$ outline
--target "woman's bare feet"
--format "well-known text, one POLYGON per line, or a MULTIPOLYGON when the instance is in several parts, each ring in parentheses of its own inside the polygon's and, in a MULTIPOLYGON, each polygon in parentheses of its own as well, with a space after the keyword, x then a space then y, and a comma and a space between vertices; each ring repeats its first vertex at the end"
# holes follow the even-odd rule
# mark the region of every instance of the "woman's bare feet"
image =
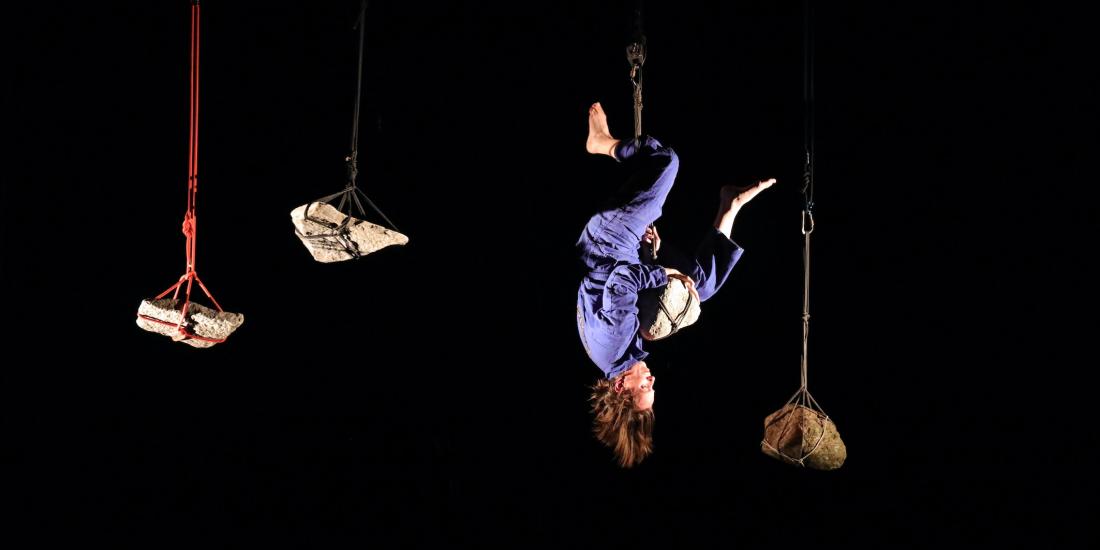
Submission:
POLYGON ((742 207, 762 191, 777 183, 775 178, 766 179, 749 186, 726 185, 722 187, 720 193, 720 207, 714 226, 728 238, 731 236, 733 224, 737 214, 742 207))
POLYGON ((610 156, 614 158, 614 148, 620 141, 612 137, 610 133, 606 115, 598 101, 589 108, 589 132, 586 143, 586 150, 592 154, 601 154, 610 156))

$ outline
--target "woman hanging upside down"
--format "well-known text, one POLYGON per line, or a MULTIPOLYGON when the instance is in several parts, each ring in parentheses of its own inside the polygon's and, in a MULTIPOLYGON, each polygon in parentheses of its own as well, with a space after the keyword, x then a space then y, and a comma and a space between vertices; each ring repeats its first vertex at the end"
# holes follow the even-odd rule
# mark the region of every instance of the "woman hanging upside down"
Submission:
POLYGON ((591 400, 596 438, 612 449, 623 467, 636 465, 652 452, 653 411, 655 378, 645 363, 637 304, 640 291, 665 286, 670 278, 681 279, 695 298, 704 302, 719 291, 744 250, 730 239, 737 211, 776 180, 767 179, 746 187, 728 185, 721 188, 719 209, 713 231, 709 231, 697 248, 695 258, 668 261, 676 267, 642 263, 638 252, 643 242, 655 251, 660 247, 660 238, 652 224, 660 217, 663 205, 675 179, 680 161, 674 151, 651 137, 625 142, 612 138, 602 106, 597 102, 589 109, 589 132, 586 145, 588 153, 613 157, 629 171, 625 185, 614 196, 610 207, 591 217, 577 243, 581 258, 588 270, 579 287, 577 320, 581 340, 589 357, 605 374, 592 388, 591 400))

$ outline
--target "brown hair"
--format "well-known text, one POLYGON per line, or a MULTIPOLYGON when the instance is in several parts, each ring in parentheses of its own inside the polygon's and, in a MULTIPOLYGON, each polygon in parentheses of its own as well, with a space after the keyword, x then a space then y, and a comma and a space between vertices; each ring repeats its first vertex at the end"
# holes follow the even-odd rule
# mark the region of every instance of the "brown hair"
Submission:
POLYGON ((652 452, 654 416, 652 408, 638 411, 634 406, 634 395, 628 391, 615 392, 616 380, 599 379, 591 388, 591 409, 594 415, 593 431, 597 439, 612 450, 618 459, 620 466, 628 468, 638 464, 652 452))

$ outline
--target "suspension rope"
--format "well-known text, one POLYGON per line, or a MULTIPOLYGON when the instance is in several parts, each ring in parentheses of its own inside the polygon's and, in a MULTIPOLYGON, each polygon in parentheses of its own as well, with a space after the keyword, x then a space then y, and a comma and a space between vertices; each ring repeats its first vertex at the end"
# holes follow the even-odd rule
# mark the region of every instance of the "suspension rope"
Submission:
MULTIPOLYGON (((358 188, 357 179, 359 171, 358 160, 359 124, 362 90, 367 0, 362 0, 359 14, 353 27, 359 30, 357 81, 353 112, 352 128, 349 153, 345 159, 346 165, 346 181, 344 190, 317 200, 312 203, 328 202, 339 198, 336 209, 347 215, 357 212, 360 217, 366 217, 365 203, 396 231, 401 231, 362 190, 358 188)), ((328 226, 329 222, 309 216, 309 208, 307 205, 306 216, 310 221, 328 226)), ((347 227, 347 223, 332 228, 341 233, 347 227)), ((347 249, 353 256, 359 257, 353 249, 347 249)), ((319 238, 331 237, 331 234, 319 235, 319 238)), ((345 234, 343 240, 351 241, 345 234)))
MULTIPOLYGON (((631 21, 631 41, 626 48, 626 56, 630 71, 629 75, 633 90, 634 140, 636 145, 640 146, 643 132, 642 128, 643 90, 643 67, 647 53, 646 37, 643 31, 642 18, 642 0, 638 0, 631 21)), ((643 246, 644 252, 642 256, 642 261, 649 264, 657 264, 657 251, 654 245, 643 246)), ((650 228, 655 227, 651 223, 650 228)), ((674 323, 674 333, 676 328, 674 323)))
POLYGON ((807 0, 804 4, 804 34, 803 47, 804 76, 803 89, 804 119, 804 148, 805 154, 802 193, 805 199, 805 208, 807 212, 812 211, 813 203, 813 180, 814 126, 814 56, 811 2, 807 0))
POLYGON ((802 323, 801 388, 808 391, 808 340, 810 315, 809 309, 810 275, 810 238, 814 227, 813 212, 813 162, 814 116, 813 61, 811 4, 808 0, 805 2, 804 19, 804 76, 803 97, 805 114, 804 119, 804 146, 805 154, 802 192, 805 202, 802 220, 802 232, 804 236, 803 257, 804 277, 802 323))
POLYGON ((190 88, 189 161, 188 172, 188 191, 187 208, 183 225, 183 232, 187 239, 187 271, 192 273, 195 269, 196 236, 197 232, 196 206, 198 175, 198 142, 199 104, 200 26, 200 8, 198 0, 194 0, 192 9, 190 88))
POLYGON ((813 21, 811 0, 804 0, 804 80, 803 84, 804 120, 804 161, 802 194, 805 202, 801 215, 801 230, 804 237, 803 248, 803 282, 802 343, 799 388, 783 407, 765 419, 765 435, 761 443, 765 453, 799 466, 820 469, 834 469, 840 466, 846 458, 846 450, 829 416, 808 390, 808 356, 811 235, 814 229, 813 207, 814 119, 814 100, 813 21), (780 449, 781 445, 794 447, 796 456, 788 455, 780 449), (807 426, 810 421, 816 424, 817 436, 810 436, 814 431, 807 426), (774 429, 781 422, 778 433, 774 429))
POLYGON ((812 21, 811 2, 807 0, 804 3, 803 70, 804 150, 803 185, 801 190, 804 200, 804 206, 801 215, 801 231, 804 236, 803 251, 803 282, 802 341, 800 372, 800 387, 788 402, 815 408, 824 414, 824 411, 808 391, 808 344, 809 328, 811 236, 815 225, 813 215, 814 201, 813 197, 814 187, 813 175, 814 149, 814 71, 812 21))
MULTIPOLYGON (((361 101, 365 34, 365 16, 367 5, 367 0, 362 0, 360 12, 353 28, 359 29, 359 41, 357 75, 357 84, 354 105, 350 152, 347 158, 347 187, 355 187, 358 173, 358 149, 360 106, 361 101)), ((340 208, 342 209, 346 199, 342 199, 340 208)))

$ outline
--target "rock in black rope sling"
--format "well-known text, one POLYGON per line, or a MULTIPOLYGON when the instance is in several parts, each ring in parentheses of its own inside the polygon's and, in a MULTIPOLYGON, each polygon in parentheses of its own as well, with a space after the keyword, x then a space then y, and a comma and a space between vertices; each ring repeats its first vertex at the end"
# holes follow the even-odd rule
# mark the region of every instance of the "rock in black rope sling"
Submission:
POLYGON ((300 206, 291 212, 291 217, 296 233, 316 261, 326 263, 355 259, 392 245, 404 245, 409 241, 357 185, 358 167, 358 133, 364 50, 364 32, 367 1, 363 0, 356 25, 359 31, 358 68, 350 151, 346 159, 347 179, 343 190, 300 206), (392 229, 363 220, 367 216, 362 202, 370 206, 392 229), (335 206, 330 203, 338 200, 335 206))

